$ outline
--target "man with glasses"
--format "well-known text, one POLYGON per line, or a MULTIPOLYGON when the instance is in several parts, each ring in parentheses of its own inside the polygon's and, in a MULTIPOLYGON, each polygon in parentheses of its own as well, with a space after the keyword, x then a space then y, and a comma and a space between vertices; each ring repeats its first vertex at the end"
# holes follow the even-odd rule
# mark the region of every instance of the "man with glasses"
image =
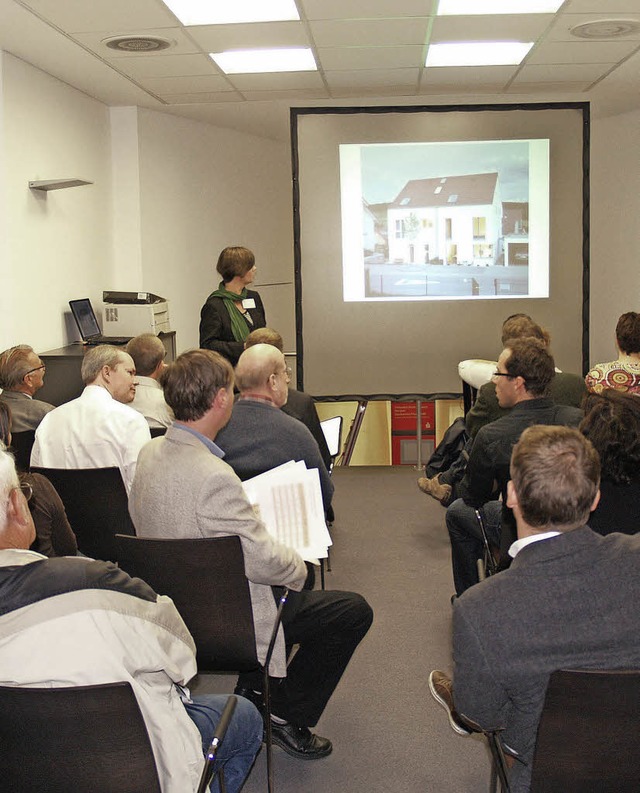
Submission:
POLYGON ((554 404, 548 396, 549 388, 555 372, 554 360, 543 341, 532 337, 506 341, 493 377, 499 406, 512 409, 509 414, 481 428, 475 438, 464 478, 460 485, 460 497, 447 508, 446 521, 452 548, 452 564, 455 589, 458 596, 478 581, 477 560, 482 556, 483 546, 476 510, 480 513, 491 544, 498 548, 507 549, 515 538, 515 524, 511 510, 506 505, 506 488, 509 477, 509 463, 512 449, 526 427, 535 424, 577 426, 582 417, 582 411, 574 407, 554 404), (502 495, 502 503, 496 499, 502 495))
POLYGON ((290 374, 284 356, 277 348, 269 344, 256 344, 246 349, 241 355, 236 368, 235 374, 240 396, 234 407, 229 423, 218 435, 217 443, 225 453, 225 460, 243 481, 290 461, 304 461, 308 469, 318 468, 325 512, 330 507, 333 490, 333 484, 323 460, 317 443, 306 426, 279 409, 287 402, 290 374))
POLYGON ((0 395, 0 399, 10 407, 12 418, 12 429, 14 433, 36 429, 45 415, 53 409, 53 405, 33 398, 36 392, 44 385, 45 365, 29 345, 17 345, 0 353, 0 386, 3 390, 0 395))

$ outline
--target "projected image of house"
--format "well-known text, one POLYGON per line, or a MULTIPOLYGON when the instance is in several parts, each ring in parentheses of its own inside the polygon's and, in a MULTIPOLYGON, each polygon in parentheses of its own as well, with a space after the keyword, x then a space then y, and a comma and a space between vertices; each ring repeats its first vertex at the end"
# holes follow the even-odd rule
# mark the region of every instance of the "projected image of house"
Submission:
POLYGON ((412 180, 408 181, 392 203, 388 205, 387 218, 389 261, 393 263, 491 266, 505 261, 502 246, 502 218, 503 214, 498 173, 493 172, 412 180))

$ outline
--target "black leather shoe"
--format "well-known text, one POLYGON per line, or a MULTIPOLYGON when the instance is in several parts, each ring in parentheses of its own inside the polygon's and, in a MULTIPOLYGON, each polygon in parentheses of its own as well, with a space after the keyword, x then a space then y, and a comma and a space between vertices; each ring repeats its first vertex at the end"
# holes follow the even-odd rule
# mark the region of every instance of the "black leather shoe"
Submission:
POLYGON ((243 697, 253 703, 264 718, 264 712, 265 708, 263 695, 262 692, 251 690, 253 689, 237 686, 234 690, 234 694, 243 697))
POLYGON ((279 724, 272 722, 272 736, 273 744, 278 746, 293 757, 306 760, 318 759, 328 756, 332 751, 332 744, 330 740, 314 734, 306 727, 297 727, 289 723, 279 724))

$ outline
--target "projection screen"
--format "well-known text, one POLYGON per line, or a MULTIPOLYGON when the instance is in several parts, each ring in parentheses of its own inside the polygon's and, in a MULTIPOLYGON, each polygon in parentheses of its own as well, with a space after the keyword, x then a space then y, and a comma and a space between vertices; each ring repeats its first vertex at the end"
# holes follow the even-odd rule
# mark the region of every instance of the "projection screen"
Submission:
POLYGON ((503 319, 514 313, 526 312, 550 331, 556 364, 565 371, 583 372, 588 358, 588 207, 589 109, 585 103, 415 107, 293 108, 291 113, 296 301, 297 383, 313 395, 331 398, 422 396, 428 398, 461 393, 457 362, 470 358, 496 359, 500 351, 500 329, 503 319))

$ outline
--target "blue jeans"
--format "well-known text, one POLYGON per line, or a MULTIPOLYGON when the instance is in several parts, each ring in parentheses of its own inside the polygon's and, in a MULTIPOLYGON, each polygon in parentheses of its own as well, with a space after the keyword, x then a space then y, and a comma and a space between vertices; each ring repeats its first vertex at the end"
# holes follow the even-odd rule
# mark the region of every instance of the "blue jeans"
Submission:
MULTIPOLYGON (((477 560, 482 557, 484 548, 480 529, 474 508, 469 506, 461 499, 457 499, 448 508, 446 514, 446 523, 451 543, 453 575, 456 594, 460 595, 467 589, 478 582, 477 560)), ((500 547, 502 502, 498 501, 489 501, 479 510, 483 518, 485 528, 490 544, 500 547)))
MULTIPOLYGON (((220 765, 224 768, 224 776, 228 793, 237 793, 241 788, 262 742, 263 726, 262 718, 253 704, 242 697, 238 697, 236 707, 224 739, 217 754, 216 767, 220 765)), ((184 703, 187 713, 197 727, 202 737, 203 753, 207 752, 211 743, 215 728, 228 699, 226 695, 202 694, 192 696, 192 703, 184 703)), ((220 790, 216 776, 210 788, 214 793, 220 790)))

